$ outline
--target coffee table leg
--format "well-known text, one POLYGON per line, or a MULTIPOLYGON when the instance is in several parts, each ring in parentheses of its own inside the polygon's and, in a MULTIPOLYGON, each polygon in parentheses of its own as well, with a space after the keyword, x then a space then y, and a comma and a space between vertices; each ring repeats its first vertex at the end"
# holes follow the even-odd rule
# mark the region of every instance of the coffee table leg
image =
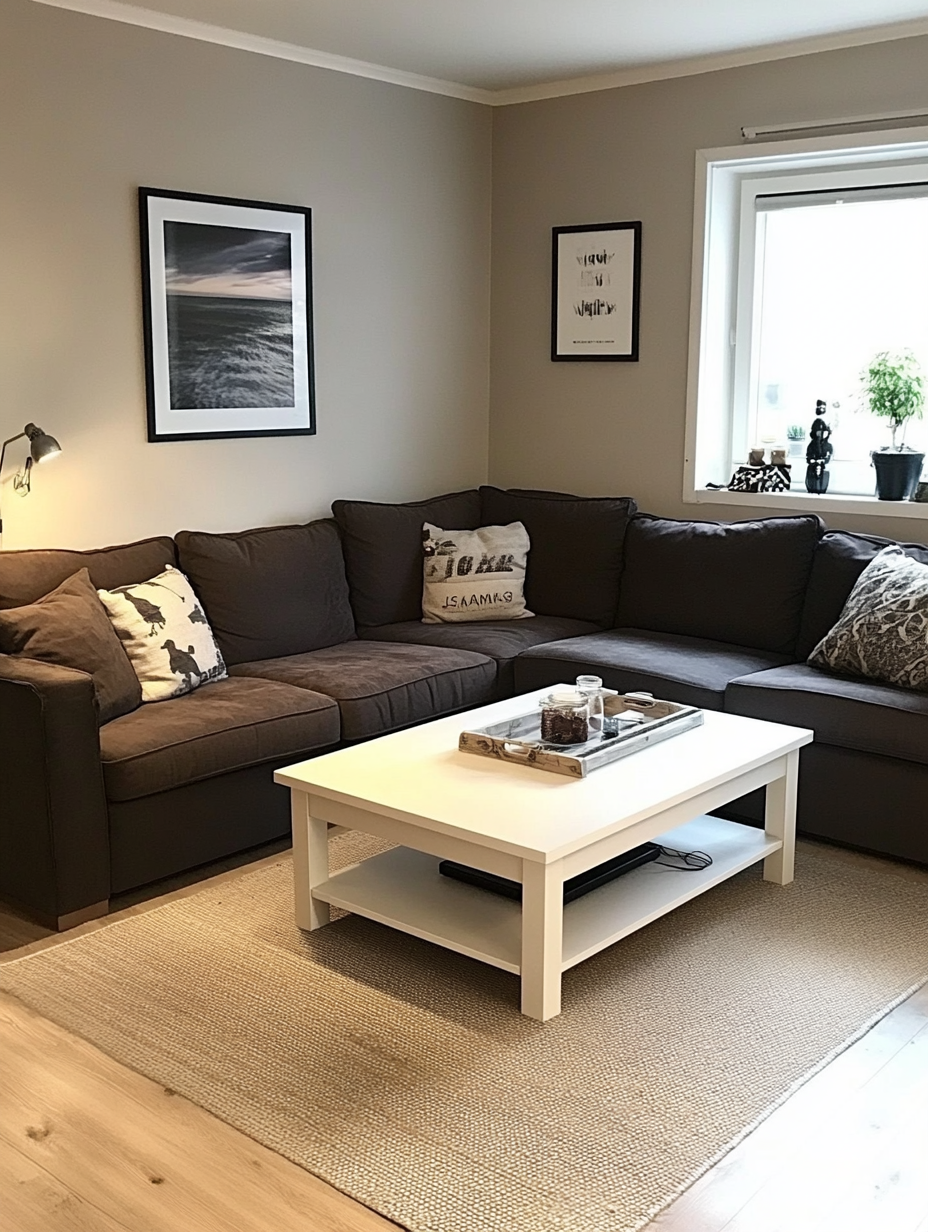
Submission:
POLYGON ((782 847, 764 860, 764 879, 782 885, 790 883, 794 876, 794 861, 799 752, 795 751, 786 755, 786 772, 784 776, 768 784, 766 789, 765 832, 782 840, 782 847))
POLYGON ((561 862, 547 865, 525 860, 523 864, 521 983, 521 1013, 543 1022, 560 1013, 563 921, 563 866, 561 862))
POLYGON ((291 817, 292 825, 295 920, 298 928, 309 931, 322 927, 330 921, 330 905, 313 897, 312 888, 328 880, 328 824, 310 816, 310 797, 305 791, 291 789, 291 817))

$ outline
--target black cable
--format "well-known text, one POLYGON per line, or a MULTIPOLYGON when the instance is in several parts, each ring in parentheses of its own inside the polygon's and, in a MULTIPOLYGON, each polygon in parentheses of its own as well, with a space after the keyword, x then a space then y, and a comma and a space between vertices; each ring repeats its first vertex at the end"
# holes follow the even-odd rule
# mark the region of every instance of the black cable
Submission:
POLYGON ((669 858, 664 860, 659 858, 653 861, 657 865, 681 871, 700 871, 710 866, 713 862, 712 857, 706 853, 701 851, 682 852, 677 850, 660 846, 660 856, 669 858), (667 862, 669 860, 679 861, 676 863, 667 862))

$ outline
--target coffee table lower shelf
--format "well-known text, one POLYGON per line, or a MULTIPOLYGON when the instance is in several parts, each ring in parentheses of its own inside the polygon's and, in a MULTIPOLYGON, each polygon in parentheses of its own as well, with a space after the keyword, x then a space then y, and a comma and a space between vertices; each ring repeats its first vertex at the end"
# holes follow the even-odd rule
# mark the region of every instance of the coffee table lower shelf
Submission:
MULTIPOLYGON (((312 889, 313 897, 518 975, 521 969, 522 915, 520 903, 443 876, 438 871, 439 858, 401 846, 339 872, 312 889)), ((780 849, 783 843, 758 829, 710 816, 702 816, 653 840, 676 850, 703 850, 712 856, 714 862, 704 870, 678 871, 651 862, 629 872, 563 908, 562 972, 780 849)))

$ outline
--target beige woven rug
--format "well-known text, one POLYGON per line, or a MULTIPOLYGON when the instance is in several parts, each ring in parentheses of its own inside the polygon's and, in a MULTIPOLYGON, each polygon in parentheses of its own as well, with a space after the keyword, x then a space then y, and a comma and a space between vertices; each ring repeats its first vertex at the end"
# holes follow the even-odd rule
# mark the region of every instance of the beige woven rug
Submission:
MULTIPOLYGON (((353 916, 304 938, 293 926, 288 859, 0 966, 0 986, 113 1056, 177 1091, 376 1210, 417 1232, 626 1232, 644 1223, 795 1085, 928 976, 928 875, 806 843, 800 850, 796 882, 787 889, 764 883, 756 866, 566 974, 562 1015, 543 1026, 519 1015, 517 978, 353 916)), ((370 851, 371 839, 345 834, 332 840, 334 865, 352 862, 370 851)))

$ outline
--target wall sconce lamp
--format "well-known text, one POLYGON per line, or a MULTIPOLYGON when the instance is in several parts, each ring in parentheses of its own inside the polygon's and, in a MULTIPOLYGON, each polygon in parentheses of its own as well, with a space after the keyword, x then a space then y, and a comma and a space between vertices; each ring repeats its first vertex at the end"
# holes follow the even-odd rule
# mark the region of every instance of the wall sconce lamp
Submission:
MULTIPOLYGON (((30 444, 30 451, 25 461, 23 470, 14 477, 13 484, 14 490, 19 491, 25 496, 31 489, 31 470, 34 463, 44 462, 60 453, 61 448, 57 440, 32 423, 28 423, 21 432, 4 441, 0 450, 0 477, 2 477, 3 463, 7 446, 23 437, 28 437, 30 444)), ((2 516, 0 516, 0 536, 3 529, 2 516)))

